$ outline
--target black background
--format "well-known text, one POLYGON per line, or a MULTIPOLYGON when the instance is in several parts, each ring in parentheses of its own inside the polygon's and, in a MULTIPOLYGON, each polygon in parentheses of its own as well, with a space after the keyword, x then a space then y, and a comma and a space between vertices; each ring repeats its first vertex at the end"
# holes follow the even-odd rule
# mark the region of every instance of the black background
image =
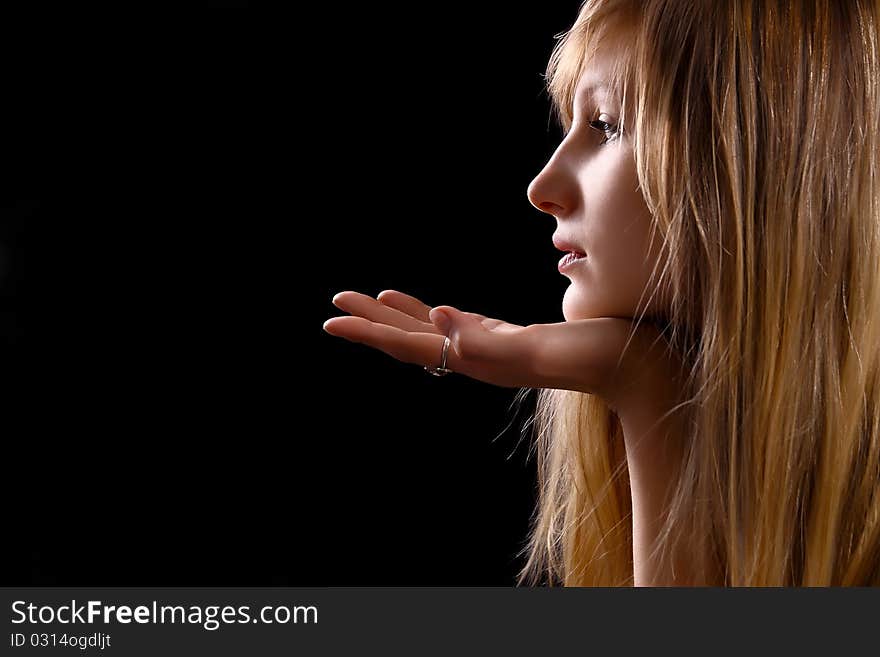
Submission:
POLYGON ((13 71, 6 94, 15 99, 6 127, 0 261, 3 410, 3 585, 513 585, 534 504, 535 464, 519 431, 534 399, 512 411, 515 392, 458 376, 431 377, 418 367, 323 332, 322 322, 341 313, 329 300, 347 288, 374 296, 387 287, 407 292, 432 305, 445 304, 518 323, 562 321, 561 302, 567 280, 556 272, 555 220, 530 206, 525 191, 559 141, 542 78, 555 39, 576 17, 579 2, 420 4, 396 9, 359 4, 327 7, 309 17, 221 11, 169 17, 135 15, 106 29, 81 16, 69 24, 23 23, 3 46, 13 71))

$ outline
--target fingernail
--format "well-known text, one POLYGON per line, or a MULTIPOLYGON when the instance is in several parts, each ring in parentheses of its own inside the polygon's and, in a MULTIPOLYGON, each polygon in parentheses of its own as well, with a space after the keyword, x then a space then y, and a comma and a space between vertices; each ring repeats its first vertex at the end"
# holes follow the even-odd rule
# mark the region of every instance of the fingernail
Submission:
POLYGON ((430 318, 435 325, 441 332, 445 333, 448 331, 450 324, 450 318, 444 313, 433 309, 429 314, 430 318))

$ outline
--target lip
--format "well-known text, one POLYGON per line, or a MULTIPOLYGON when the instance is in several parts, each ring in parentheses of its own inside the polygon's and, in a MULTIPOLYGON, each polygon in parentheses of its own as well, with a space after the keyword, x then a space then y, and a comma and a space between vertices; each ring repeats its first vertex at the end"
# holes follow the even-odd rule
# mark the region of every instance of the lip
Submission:
POLYGON ((585 251, 579 246, 570 241, 567 240, 558 235, 554 234, 552 240, 555 247, 559 250, 565 252, 573 252, 578 254, 585 255, 585 251))
POLYGON ((558 269, 560 273, 564 273, 586 260, 586 256, 584 254, 580 254, 573 252, 567 252, 558 263, 558 269))
POLYGON ((554 245, 558 250, 566 252, 562 259, 558 262, 558 269, 560 273, 564 273, 582 261, 586 259, 586 253, 581 247, 565 239, 558 234, 554 234, 552 240, 554 245))

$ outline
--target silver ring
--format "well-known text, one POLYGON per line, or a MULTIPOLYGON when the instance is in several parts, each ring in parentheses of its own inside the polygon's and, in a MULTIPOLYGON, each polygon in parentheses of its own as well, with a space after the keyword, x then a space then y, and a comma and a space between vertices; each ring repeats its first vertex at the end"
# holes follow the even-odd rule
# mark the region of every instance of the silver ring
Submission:
POLYGON ((441 364, 438 368, 427 366, 423 368, 428 372, 436 376, 443 376, 452 372, 452 370, 446 368, 448 350, 450 345, 450 340, 447 335, 444 340, 441 359, 441 364))

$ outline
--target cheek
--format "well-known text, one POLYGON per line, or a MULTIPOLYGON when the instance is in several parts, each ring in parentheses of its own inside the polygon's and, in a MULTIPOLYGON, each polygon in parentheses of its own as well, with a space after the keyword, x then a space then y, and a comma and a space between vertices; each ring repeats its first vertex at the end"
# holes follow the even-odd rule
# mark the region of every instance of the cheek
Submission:
POLYGON ((652 287, 652 273, 657 263, 656 249, 660 242, 656 234, 651 245, 651 219, 643 204, 634 205, 630 209, 632 213, 622 223, 622 227, 617 231, 606 231, 606 239, 600 247, 593 275, 598 293, 605 299, 608 307, 614 309, 614 315, 635 316, 647 303, 650 312, 657 308, 659 300, 652 287))
POLYGON ((630 272, 641 269, 641 264, 646 258, 650 240, 651 218, 643 198, 637 188, 637 181, 627 177, 625 184, 619 181, 598 199, 588 217, 586 242, 597 263, 602 265, 602 269, 610 269, 630 272))
POLYGON ((643 295, 650 278, 659 244, 659 237, 655 235, 651 254, 648 253, 652 220, 639 189, 634 167, 620 166, 612 184, 600 185, 601 181, 594 179, 595 186, 590 190, 583 190, 586 206, 584 230, 584 243, 589 255, 584 267, 567 290, 563 302, 563 313, 567 320, 603 316, 635 316, 639 302, 646 303, 651 296, 651 289, 643 295))
POLYGON ((626 203, 616 218, 616 222, 612 225, 603 226, 598 242, 598 251, 596 255, 597 273, 603 283, 627 298, 638 298, 647 284, 654 265, 655 255, 652 251, 658 244, 657 236, 652 247, 650 238, 651 220, 643 203, 626 203))
POLYGON ((633 265, 637 255, 620 247, 616 256, 608 251, 588 260, 578 272, 571 277, 571 284, 567 286, 563 299, 562 308, 564 317, 569 320, 603 317, 635 317, 640 304, 646 304, 650 296, 650 289, 643 298, 643 291, 648 283, 650 270, 633 265))

